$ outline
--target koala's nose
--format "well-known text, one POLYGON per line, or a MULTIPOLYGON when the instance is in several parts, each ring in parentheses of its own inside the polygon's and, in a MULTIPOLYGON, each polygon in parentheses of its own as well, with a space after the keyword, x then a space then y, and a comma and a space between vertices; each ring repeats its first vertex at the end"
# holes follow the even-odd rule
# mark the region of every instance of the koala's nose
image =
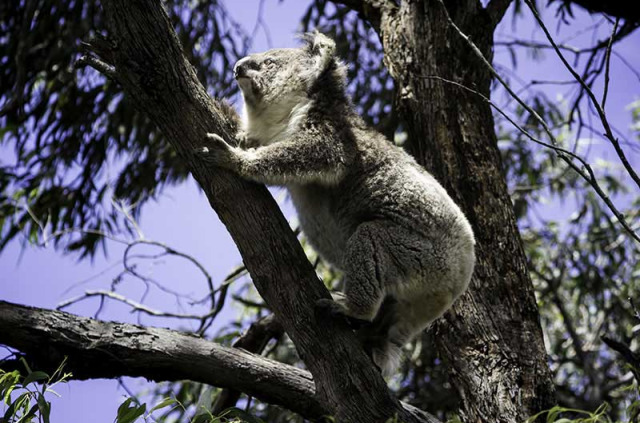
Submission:
POLYGON ((258 62, 248 57, 245 57, 237 62, 234 67, 234 74, 235 78, 247 77, 247 70, 258 70, 259 66, 258 62))

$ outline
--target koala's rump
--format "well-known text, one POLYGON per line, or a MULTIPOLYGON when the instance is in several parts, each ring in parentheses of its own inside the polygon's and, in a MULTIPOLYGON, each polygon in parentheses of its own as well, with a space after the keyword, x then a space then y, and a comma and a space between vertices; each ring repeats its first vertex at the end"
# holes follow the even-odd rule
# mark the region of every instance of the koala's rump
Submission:
POLYGON ((359 169, 346 175, 342 182, 335 186, 325 186, 317 184, 307 184, 288 187, 297 211, 302 229, 310 243, 323 258, 337 268, 342 269, 342 261, 348 241, 359 225, 365 222, 376 221, 384 222, 387 229, 385 235, 387 239, 402 243, 402 234, 413 233, 412 239, 423 238, 421 253, 439 262, 437 266, 442 266, 442 255, 447 256, 448 249, 457 249, 458 238, 466 237, 465 218, 440 185, 427 173, 419 170, 412 162, 396 163, 374 167, 366 173, 359 169), (430 250, 429 245, 438 245, 439 251, 430 250))

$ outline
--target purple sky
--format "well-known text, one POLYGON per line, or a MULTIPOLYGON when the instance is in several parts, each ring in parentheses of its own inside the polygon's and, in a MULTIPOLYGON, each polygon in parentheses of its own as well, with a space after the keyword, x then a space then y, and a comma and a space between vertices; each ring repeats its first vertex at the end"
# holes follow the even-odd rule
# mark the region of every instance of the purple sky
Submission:
MULTIPOLYGON (((145 238, 162 242, 177 250, 189 253, 205 265, 217 284, 236 266, 242 262, 240 256, 228 233, 190 177, 186 183, 166 190, 159 201, 150 203, 144 208, 140 222, 145 238)), ((0 299, 17 303, 54 309, 60 301, 82 294, 85 289, 107 288, 115 271, 110 272, 70 291, 65 292, 71 285, 95 276, 121 258, 122 250, 117 244, 109 243, 109 258, 97 256, 93 263, 78 260, 73 256, 64 256, 50 248, 27 248, 22 251, 18 242, 13 242, 0 255, 0 299)), ((52 422, 86 422, 89 415, 95 423, 113 421, 126 393, 112 380, 80 381, 56 386, 61 398, 52 397, 52 422)), ((274 46, 293 46, 297 44, 294 37, 307 2, 290 1, 283 3, 270 0, 265 8, 264 19, 269 25, 270 36, 274 46)), ((182 261, 171 260, 153 271, 170 287, 198 298, 206 295, 206 285, 200 275, 182 261)), ((251 30, 256 23, 258 0, 225 2, 234 18, 251 30)), ((126 306, 110 302, 101 315, 102 319, 138 323, 137 316, 130 313, 126 306)), ((93 316, 97 309, 98 300, 87 300, 66 310, 84 316, 93 316)), ((172 297, 151 297, 147 303, 158 309, 170 309, 175 306, 172 297)), ((142 317, 142 324, 176 327, 185 323, 142 317)), ((140 297, 142 286, 132 283, 120 291, 136 299, 140 297)), ((260 51, 269 48, 264 33, 258 32, 253 50, 260 51)), ((136 391, 147 385, 143 379, 127 379, 128 386, 136 391)), ((224 310, 230 317, 240 309, 229 303, 224 310)), ((10 150, 0 150, 0 160, 10 150)), ((227 319, 220 315, 218 327, 227 319)))
MULTIPOLYGON (((92 277, 106 269, 121 257, 122 249, 110 243, 110 255, 106 258, 99 256, 92 262, 78 262, 74 256, 63 256, 50 248, 27 248, 22 252, 19 243, 13 242, 0 256, 0 298, 9 301, 53 309, 61 301, 80 294, 86 289, 107 288, 116 271, 111 270, 82 285, 66 291, 74 284, 92 277)), ((178 250, 191 254, 207 267, 217 284, 241 259, 226 230, 211 210, 206 200, 190 178, 185 184, 166 190, 160 200, 145 206, 141 220, 141 227, 147 239, 163 242, 178 250)), ((62 399, 52 398, 52 421, 69 423, 86 421, 87 417, 96 422, 109 422, 114 420, 117 408, 126 393, 113 380, 100 380, 85 382, 73 382, 57 387, 62 399)), ((632 140, 632 135, 628 130, 630 112, 624 108, 638 97, 640 84, 637 78, 614 56, 612 60, 611 83, 607 110, 613 123, 632 140)), ((281 3, 272 0, 266 3, 264 19, 269 28, 273 47, 295 46, 294 34, 308 2, 302 1, 287 1, 281 3)), ((206 293, 206 284, 191 267, 175 259, 153 268, 146 268, 173 289, 198 297, 206 293)), ((569 79, 561 63, 550 51, 545 53, 546 60, 534 63, 528 53, 521 50, 516 71, 519 80, 544 79, 569 79)), ((226 1, 231 14, 250 30, 255 26, 258 0, 226 1)), ((636 69, 640 69, 640 33, 614 46, 636 69)), ((127 307, 109 302, 100 317, 104 319, 138 323, 137 315, 132 315, 127 307)), ((542 40, 543 35, 528 18, 518 20, 515 28, 519 37, 542 40)), ((89 300, 70 307, 67 311, 92 317, 97 308, 98 301, 89 300)), ((152 295, 145 303, 159 309, 170 309, 176 305, 170 296, 152 295)), ((578 28, 590 25, 594 18, 578 13, 579 17, 570 31, 563 31, 557 39, 563 39, 578 28)), ((142 324, 177 327, 184 324, 142 316, 142 324)), ((497 33, 499 38, 505 39, 513 32, 509 13, 497 33)), ((616 161, 610 149, 605 146, 593 148, 591 158, 596 156, 616 161)), ((130 281, 121 291, 135 298, 140 295, 142 287, 130 281)), ((252 51, 261 51, 270 47, 263 32, 259 32, 252 51)), ((497 48, 495 60, 507 67, 511 67, 510 58, 503 48, 497 48)), ((138 392, 146 383, 140 379, 128 379, 128 386, 138 392)), ((584 36, 566 43, 579 46, 591 41, 590 37, 584 36)), ((640 155, 627 147, 628 153, 633 163, 640 166, 640 155)), ((550 28, 555 31, 556 25, 553 13, 546 13, 550 28)), ((240 309, 228 304, 225 311, 229 317, 240 309)), ((556 86, 547 91, 553 99, 560 90, 556 86)), ((498 104, 504 104, 504 98, 496 97, 498 104)), ((511 78, 514 88, 519 88, 517 81, 511 78)), ((8 150, 0 150, 0 154, 6 154, 8 150)), ((601 87, 597 86, 598 98, 601 87)))

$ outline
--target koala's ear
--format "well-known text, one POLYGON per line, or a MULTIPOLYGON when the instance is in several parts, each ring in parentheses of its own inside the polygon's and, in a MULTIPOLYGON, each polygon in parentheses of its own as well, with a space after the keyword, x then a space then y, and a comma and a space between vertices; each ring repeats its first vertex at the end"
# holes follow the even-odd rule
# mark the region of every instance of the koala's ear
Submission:
POLYGON ((311 57, 315 59, 317 69, 320 71, 324 71, 335 57, 336 44, 333 40, 316 30, 315 31, 303 34, 301 38, 305 42, 306 46, 305 46, 311 57))

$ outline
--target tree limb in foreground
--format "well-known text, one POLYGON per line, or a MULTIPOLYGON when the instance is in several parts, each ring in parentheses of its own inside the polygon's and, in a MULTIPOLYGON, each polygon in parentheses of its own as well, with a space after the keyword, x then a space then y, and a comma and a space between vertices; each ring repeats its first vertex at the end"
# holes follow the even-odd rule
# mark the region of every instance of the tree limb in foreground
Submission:
MULTIPOLYGON (((312 420, 331 413, 317 399, 313 380, 309 372, 236 348, 229 348, 193 335, 167 329, 147 327, 123 323, 107 322, 73 315, 69 313, 26 306, 0 301, 0 344, 19 350, 35 369, 53 372, 67 356, 65 371, 72 372, 72 379, 81 380, 103 378, 117 378, 122 376, 141 377, 158 382, 189 380, 239 391, 255 397, 265 402, 282 406, 312 420)), ((416 421, 427 423, 441 423, 432 416, 408 404, 402 403, 404 410, 416 421)), ((1 367, 5 370, 23 369, 23 365, 16 360, 2 362, 1 367)))
MULTIPOLYGON (((261 354, 271 339, 280 339, 284 333, 282 327, 273 314, 271 314, 253 323, 245 333, 235 340, 233 347, 242 349, 255 354, 261 354)), ((226 388, 217 397, 215 402, 212 407, 211 413, 217 415, 226 409, 235 406, 242 393, 239 391, 226 388)))
MULTIPOLYGON (((156 381, 174 381, 186 379, 219 387, 232 387, 269 403, 280 405, 309 418, 319 417, 326 412, 315 398, 315 389, 311 375, 306 371, 235 348, 231 348, 188 334, 168 329, 145 327, 130 324, 107 322, 73 315, 68 313, 18 305, 0 301, 0 344, 14 348, 25 354, 37 370, 50 371, 57 368, 65 356, 69 357, 64 370, 73 373, 73 379, 117 378, 122 376, 141 377, 156 381)), ((1 366, 6 370, 9 363, 5 363, 1 366)))

